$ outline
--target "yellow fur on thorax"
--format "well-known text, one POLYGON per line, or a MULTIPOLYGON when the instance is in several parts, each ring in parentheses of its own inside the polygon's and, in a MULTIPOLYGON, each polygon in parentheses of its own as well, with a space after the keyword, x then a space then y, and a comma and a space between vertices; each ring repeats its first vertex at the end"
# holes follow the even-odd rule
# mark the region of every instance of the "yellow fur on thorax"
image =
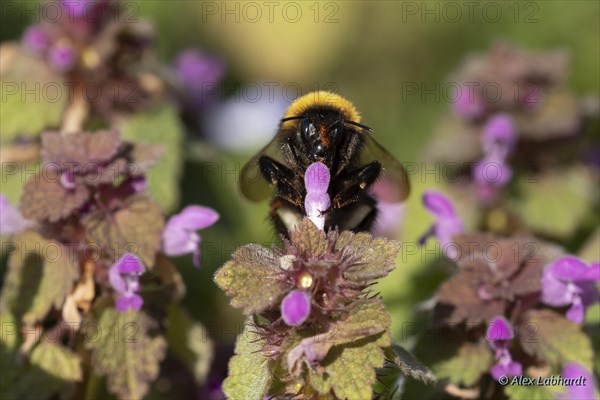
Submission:
POLYGON ((284 118, 292 117, 302 115, 308 108, 319 106, 330 107, 339 110, 343 115, 345 119, 360 123, 360 115, 352 103, 339 95, 328 91, 319 91, 309 93, 295 100, 287 110, 284 118))

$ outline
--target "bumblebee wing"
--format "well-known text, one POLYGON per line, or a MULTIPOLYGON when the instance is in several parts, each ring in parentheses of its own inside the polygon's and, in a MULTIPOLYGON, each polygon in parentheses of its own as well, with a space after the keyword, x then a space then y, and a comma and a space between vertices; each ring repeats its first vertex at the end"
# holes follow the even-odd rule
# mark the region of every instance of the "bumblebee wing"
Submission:
POLYGON ((242 194, 248 199, 256 202, 264 200, 272 196, 274 191, 274 187, 264 179, 259 166, 259 160, 261 156, 266 155, 282 163, 281 156, 281 144, 277 135, 273 140, 262 149, 250 160, 244 166, 240 174, 240 189, 242 194))
POLYGON ((372 190, 374 191, 377 198, 390 203, 397 203, 406 199, 409 195, 410 189, 407 172, 400 162, 379 144, 369 133, 365 132, 365 139, 360 159, 360 165, 365 165, 375 160, 380 162, 383 168, 382 175, 373 186, 372 190))

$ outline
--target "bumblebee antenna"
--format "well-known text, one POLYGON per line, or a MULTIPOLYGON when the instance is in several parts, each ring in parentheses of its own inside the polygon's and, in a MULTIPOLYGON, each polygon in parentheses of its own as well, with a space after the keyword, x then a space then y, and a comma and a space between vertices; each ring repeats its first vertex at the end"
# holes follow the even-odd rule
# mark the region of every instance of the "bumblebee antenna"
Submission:
POLYGON ((304 115, 300 115, 298 116, 294 116, 281 119, 281 121, 279 122, 283 123, 288 121, 295 120, 303 119, 304 117, 304 115))
POLYGON ((369 133, 373 133, 373 129, 365 125, 349 120, 343 120, 344 123, 356 126, 361 128, 369 132, 369 133))

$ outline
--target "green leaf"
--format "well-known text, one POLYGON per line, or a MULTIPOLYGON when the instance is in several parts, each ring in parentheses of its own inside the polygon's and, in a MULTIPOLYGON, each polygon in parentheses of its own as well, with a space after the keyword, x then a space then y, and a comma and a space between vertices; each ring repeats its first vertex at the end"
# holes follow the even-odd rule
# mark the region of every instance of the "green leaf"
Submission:
POLYGON ((398 367, 403 375, 419 380, 425 383, 434 383, 436 379, 433 373, 404 348, 395 344, 386 350, 386 354, 388 359, 392 360, 394 364, 398 367))
POLYGON ((340 249, 347 245, 349 254, 357 255, 361 255, 354 263, 357 265, 346 271, 344 275, 347 280, 360 282, 361 281, 377 279, 385 276, 393 270, 396 266, 394 261, 400 250, 401 246, 399 242, 382 238, 373 239, 371 235, 367 233, 359 233, 355 234, 344 230, 340 235, 336 244, 336 249, 340 249))
POLYGON ((99 335, 92 340, 86 341, 85 346, 92 351, 92 364, 99 375, 106 375, 109 390, 121 399, 140 398, 147 393, 149 385, 158 375, 160 362, 164 357, 166 349, 166 339, 158 333, 158 323, 146 314, 142 312, 129 311, 123 314, 110 306, 97 305, 97 309, 93 310, 90 323, 97 324, 99 335))
POLYGON ((231 305, 236 308, 241 308, 246 315, 260 312, 278 303, 289 289, 282 277, 278 257, 271 251, 257 244, 250 244, 237 249, 234 253, 232 259, 223 265, 216 273, 214 279, 217 285, 224 290, 231 300, 231 305))
POLYGON ((572 322, 565 317, 552 310, 546 309, 542 310, 531 310, 523 317, 528 330, 533 330, 533 335, 519 335, 518 338, 524 351, 528 354, 539 358, 554 366, 559 366, 569 362, 575 362, 580 364, 588 370, 592 370, 593 352, 589 337, 583 332, 580 326, 572 322))
POLYGON ((90 190, 84 185, 78 184, 72 189, 65 188, 60 182, 60 172, 48 168, 44 168, 43 172, 28 179, 24 186, 20 202, 20 208, 22 213, 25 218, 43 221, 56 222, 71 215, 74 212, 83 206, 90 197, 90 190))
POLYGON ((329 376, 331 386, 336 396, 343 399, 371 399, 373 392, 372 387, 376 380, 376 369, 383 367, 384 361, 384 353, 382 348, 377 343, 377 339, 373 338, 366 338, 349 344, 340 346, 334 346, 324 361, 325 371, 329 376))
MULTIPOLYGON (((2 162, 0 165, 0 177, 2 184, 2 193, 7 197, 11 204, 15 205, 18 204, 22 193, 23 187, 26 182, 24 178, 27 174, 36 174, 39 170, 39 163, 2 162)), ((4 149, 6 146, 2 145, 4 149)))
POLYGON ((169 349, 186 364, 194 376, 197 383, 202 384, 205 380, 209 370, 213 357, 213 343, 203 325, 195 321, 178 305, 171 305, 168 314, 168 325, 167 338, 169 349))
POLYGON ((553 386, 533 385, 528 386, 515 384, 513 385, 509 384, 504 387, 504 392, 509 399, 514 400, 521 400, 525 399, 530 400, 542 400, 555 399, 554 394, 558 392, 557 388, 553 386))
POLYGON ((228 376, 223 383, 223 390, 227 397, 232 400, 262 400, 266 394, 270 384, 272 375, 271 367, 268 358, 261 353, 262 345, 260 338, 257 334, 253 332, 254 327, 248 319, 244 331, 237 338, 235 350, 235 355, 229 360, 229 372, 228 376))
POLYGON ((438 379, 446 378, 452 383, 459 385, 472 386, 480 379, 481 375, 487 372, 494 362, 493 354, 489 346, 485 340, 480 340, 476 342, 467 341, 462 343, 456 352, 450 357, 430 366, 438 379))
POLYGON ((122 207, 110 215, 106 215, 104 211, 98 211, 85 217, 83 221, 90 240, 95 243, 117 259, 127 252, 133 252, 139 257, 147 268, 153 267, 157 253, 161 246, 161 236, 164 223, 164 219, 160 207, 146 196, 140 194, 130 197, 122 207))
MULTIPOLYGON (((11 141, 20 135, 39 135, 41 131, 51 128, 57 128, 60 123, 62 114, 69 96, 69 89, 65 86, 63 77, 51 70, 43 59, 29 55, 25 52, 16 49, 15 58, 8 68, 2 68, 7 71, 1 75, 3 93, 0 105, 0 125, 1 141, 6 142, 11 141)), ((6 45, 2 45, 2 51, 14 51, 6 45)))
POLYGON ((311 257, 318 258, 324 255, 328 249, 328 243, 325 232, 317 228, 315 224, 307 218, 304 218, 300 224, 296 229, 290 232, 290 240, 297 245, 301 257, 311 257))
POLYGON ((332 334, 327 338, 338 344, 342 344, 365 337, 385 332, 384 334, 378 337, 377 343, 382 347, 386 347, 391 345, 391 338, 389 332, 389 328, 391 324, 391 317, 385 309, 384 303, 380 300, 368 300, 351 310, 347 318, 334 324, 331 330, 332 334))
POLYGON ((53 307, 61 311, 66 296, 71 292, 74 282, 79 278, 79 269, 73 252, 58 242, 45 239, 37 233, 32 231, 27 231, 14 238, 14 247, 9 259, 7 275, 4 284, 0 301, 3 307, 7 307, 18 316, 27 324, 32 324, 43 319, 53 307))
POLYGON ((0 398, 8 398, 6 393, 13 387, 15 379, 22 373, 21 369, 17 364, 17 356, 19 347, 21 343, 20 336, 20 326, 19 322, 15 316, 7 310, 1 307, 0 312, 0 326, 1 330, 0 339, 0 371, 3 371, 0 375, 0 398))
POLYGON ((72 398, 75 388, 75 382, 82 381, 83 373, 79 356, 64 346, 48 341, 43 341, 33 349, 29 360, 29 364, 26 369, 20 376, 12 388, 7 397, 16 398, 49 399, 58 393, 61 399, 67 399, 72 398))
POLYGON ((122 123, 120 127, 123 140, 152 144, 159 144, 164 146, 164 153, 154 167, 147 174, 148 185, 150 194, 162 208, 166 212, 173 211, 177 207, 179 200, 179 181, 183 165, 182 150, 184 131, 174 107, 166 104, 151 111, 136 114, 122 123))
POLYGON ((346 318, 331 325, 327 332, 304 338, 287 353, 287 367, 291 374, 297 376, 301 374, 303 362, 315 363, 325 359, 333 346, 355 343, 364 338, 373 338, 380 347, 388 347, 391 343, 389 328, 391 324, 391 318, 385 309, 383 303, 378 300, 370 300, 362 303, 352 309, 346 318))
POLYGON ((514 202, 519 213, 524 220, 526 225, 544 234, 564 238, 571 237, 590 212, 595 196, 594 189, 596 182, 590 171, 582 166, 578 166, 568 169, 563 169, 559 171, 551 171, 524 179, 519 180, 521 195, 519 199, 514 202))

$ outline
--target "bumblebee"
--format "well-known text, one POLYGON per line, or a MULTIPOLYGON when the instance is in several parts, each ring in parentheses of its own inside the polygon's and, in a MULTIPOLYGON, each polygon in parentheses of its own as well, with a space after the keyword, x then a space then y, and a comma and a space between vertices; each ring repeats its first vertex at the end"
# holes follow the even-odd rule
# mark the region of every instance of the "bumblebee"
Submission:
POLYGON ((395 203, 403 201, 409 195, 409 186, 407 174, 403 166, 371 137, 372 129, 360 123, 360 116, 352 103, 335 93, 320 91, 302 96, 292 103, 281 121, 276 136, 243 167, 240 177, 240 188, 243 195, 253 201, 260 201, 272 196, 270 217, 277 231, 285 236, 305 216, 304 201, 306 194, 304 179, 306 169, 316 161, 327 165, 331 175, 328 191, 331 201, 331 208, 322 211, 325 215, 325 231, 336 227, 341 230, 360 231, 369 231, 378 216, 377 201, 395 203))

